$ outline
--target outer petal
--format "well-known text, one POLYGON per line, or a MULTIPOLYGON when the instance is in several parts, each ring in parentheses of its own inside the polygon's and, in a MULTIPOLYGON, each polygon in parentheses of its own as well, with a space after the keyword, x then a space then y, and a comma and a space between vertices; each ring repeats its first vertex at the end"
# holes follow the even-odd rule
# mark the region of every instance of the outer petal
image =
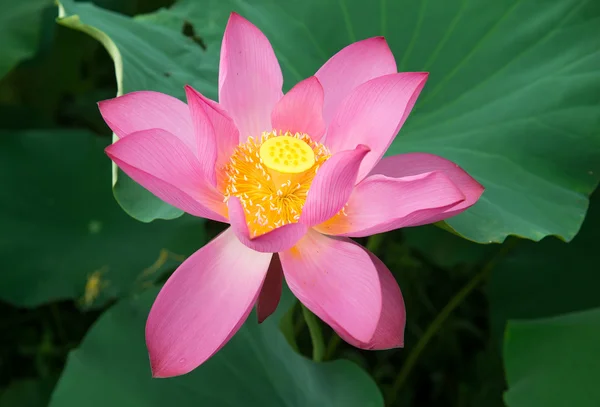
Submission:
POLYGON ((225 221, 226 208, 222 200, 222 195, 206 183, 197 159, 182 141, 173 135, 163 130, 157 129, 151 129, 131 134, 106 148, 106 153, 122 170, 138 183, 164 201, 190 214, 219 221, 225 221))
POLYGON ((347 239, 332 239, 311 230, 294 248, 280 254, 285 277, 290 289, 305 306, 334 328, 340 327, 351 336, 361 342, 369 342, 375 332, 382 310, 382 289, 377 268, 368 254, 361 247, 347 239))
POLYGON ((310 187, 307 197, 299 222, 309 226, 313 226, 323 222, 330 218, 340 211, 346 203, 352 192, 361 163, 369 151, 367 147, 360 145, 353 150, 339 152, 326 161, 319 169, 310 187))
POLYGON ((271 130, 271 113, 276 103, 282 96, 283 77, 274 52, 268 40, 260 30, 248 21, 237 14, 231 13, 224 35, 221 53, 219 79, 219 101, 233 119, 240 132, 240 139, 244 140, 250 136, 259 136, 264 131, 271 130))
POLYGON ((380 174, 369 176, 355 187, 343 214, 339 214, 316 228, 321 232, 327 234, 361 237, 384 232, 398 228, 429 223, 429 220, 464 202, 465 197, 461 191, 444 172, 438 171, 400 178, 392 178, 380 174))
POLYGON ((325 91, 324 116, 326 123, 330 123, 341 101, 357 86, 373 78, 397 72, 396 64, 392 53, 384 37, 376 37, 360 41, 347 46, 332 57, 319 69, 315 75, 321 82, 325 91))
POLYGON ((230 230, 226 231, 187 259, 168 280, 156 299, 150 312, 146 327, 146 340, 150 356, 150 360, 154 377, 169 377, 187 373, 211 357, 235 332, 248 316, 256 300, 266 275, 271 255, 253 251, 247 248, 238 241, 230 230))
POLYGON ((234 123, 225 110, 217 103, 201 94, 190 86, 186 86, 186 93, 193 93, 195 97, 197 104, 202 107, 212 125, 215 135, 215 141, 217 148, 217 157, 216 166, 221 166, 224 162, 228 161, 234 149, 239 143, 239 132, 234 123))
POLYGON ((272 124, 274 129, 285 131, 305 133, 309 135, 313 140, 318 141, 323 135, 325 131, 325 124, 323 120, 323 111, 324 93, 323 88, 316 77, 312 76, 300 82, 295 86, 276 104, 272 114, 272 124))
POLYGON ((129 93, 119 97, 99 102, 99 110, 105 121, 114 133, 120 138, 136 132, 155 128, 162 129, 176 136, 195 154, 198 150, 189 110, 187 105, 178 99, 162 93, 150 91, 140 91, 129 93))
POLYGON ((382 157, 410 112, 427 79, 427 73, 399 73, 376 78, 365 83, 354 89, 347 98, 343 100, 329 126, 325 142, 333 153, 353 148, 358 144, 365 144, 372 150, 364 160, 359 173, 358 180, 362 180, 382 157))
POLYGON ((426 153, 411 153, 387 157, 381 160, 373 169, 371 174, 382 174, 387 176, 396 178, 420 174, 432 171, 443 171, 461 191, 465 197, 464 201, 429 219, 427 223, 436 222, 458 214, 476 203, 484 191, 484 187, 480 184, 459 166, 451 161, 435 155, 426 153))
POLYGON ((406 311, 401 291, 394 277, 387 267, 373 254, 368 252, 371 259, 376 266, 381 284, 382 294, 382 311, 379 317, 376 330, 371 339, 367 342, 362 342, 353 337, 341 327, 333 327, 342 339, 354 346, 362 349, 377 350, 395 348, 404 346, 404 331, 406 320, 406 311))
POLYGON ((261 252, 274 253, 290 249, 306 233, 308 228, 304 224, 298 223, 285 225, 275 229, 267 233, 251 239, 245 216, 244 210, 240 201, 237 197, 233 196, 228 199, 229 219, 233 231, 238 238, 243 244, 252 249, 261 252))
POLYGON ((258 322, 261 323, 275 311, 279 303, 282 291, 283 276, 283 272, 279 256, 276 252, 272 257, 266 277, 257 302, 257 312, 258 322))

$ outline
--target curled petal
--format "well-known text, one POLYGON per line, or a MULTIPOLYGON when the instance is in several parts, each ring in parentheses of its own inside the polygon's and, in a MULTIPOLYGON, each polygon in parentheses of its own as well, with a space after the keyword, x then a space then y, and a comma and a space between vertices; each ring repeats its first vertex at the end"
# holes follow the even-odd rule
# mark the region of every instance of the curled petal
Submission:
POLYGON ((290 248, 307 232, 307 226, 300 223, 294 223, 285 225, 277 228, 267 233, 251 239, 243 207, 239 199, 235 196, 231 196, 228 201, 229 219, 233 232, 243 244, 252 249, 260 252, 271 253, 279 252, 290 248))
POLYGON ((193 93, 198 103, 202 107, 214 129, 216 146, 217 146, 217 156, 216 167, 222 166, 230 157, 234 149, 239 143, 239 132, 231 118, 223 108, 216 102, 206 97, 191 87, 186 85, 186 92, 193 93))
POLYGON ((444 172, 437 171, 400 178, 392 178, 379 174, 369 176, 355 187, 344 213, 340 213, 317 227, 322 233, 355 237, 362 237, 404 227, 413 226, 427 223, 431 219, 464 202, 465 197, 461 191, 444 172))
POLYGON ((216 185, 215 163, 217 159, 217 147, 215 131, 214 127, 206 111, 207 107, 205 101, 200 97, 199 93, 189 86, 185 86, 185 90, 192 120, 193 127, 197 142, 197 155, 199 158, 200 169, 202 170, 203 176, 212 186, 216 185))
POLYGON ((484 187, 480 184, 464 170, 456 164, 446 159, 436 155, 425 153, 411 153, 387 157, 383 159, 371 170, 371 175, 380 174, 390 177, 398 178, 426 173, 426 172, 439 171, 445 173, 450 179, 461 191, 465 198, 462 202, 454 206, 447 208, 444 212, 437 214, 423 222, 418 224, 433 223, 456 215, 467 209, 478 201, 484 191, 484 187))
POLYGON ((190 214, 219 221, 225 221, 226 208, 224 204, 222 195, 206 182, 197 159, 182 141, 173 135, 161 129, 150 129, 128 135, 106 148, 107 155, 130 177, 145 188, 164 201, 190 214))
POLYGON ((319 140, 325 132, 325 124, 323 120, 323 109, 324 93, 323 88, 315 76, 306 79, 296 85, 276 104, 272 114, 272 122, 273 128, 284 132, 289 131, 293 133, 306 133, 315 141, 319 140))
POLYGON ((271 130, 271 113, 276 103, 282 96, 282 90, 283 78, 279 64, 271 45, 263 33, 254 25, 236 13, 231 13, 223 38, 219 70, 219 102, 233 119, 240 133, 240 141, 244 141, 250 136, 259 136, 262 132, 271 130))
POLYGON ((276 252, 272 257, 266 277, 257 302, 257 312, 258 322, 261 323, 275 311, 279 303, 282 291, 283 273, 279 256, 276 252))
POLYGON ((150 356, 150 361, 154 377, 169 377, 188 373, 208 359, 226 343, 247 318, 255 303, 266 275, 271 255, 254 251, 242 245, 229 229, 228 229, 185 261, 168 280, 157 297, 150 312, 146 326, 146 340, 150 356))
POLYGON ((382 289, 377 266, 365 250, 348 239, 336 239, 327 237, 311 230, 290 250, 280 253, 285 278, 291 290, 304 305, 333 328, 339 327, 360 342, 369 342, 375 333, 382 310, 382 289))
POLYGON ((380 76, 396 73, 397 69, 394 57, 384 37, 375 37, 356 42, 342 49, 332 57, 319 69, 315 75, 320 81, 325 91, 325 96, 323 113, 326 123, 330 122, 343 99, 356 87, 367 81, 380 76))
POLYGON ((328 128, 325 143, 333 153, 353 148, 359 144, 364 144, 372 150, 363 161, 358 177, 359 182, 364 178, 381 158, 391 143, 411 111, 427 79, 427 74, 410 72, 387 75, 373 79, 357 87, 340 103, 339 107, 328 128))
POLYGON ((362 161, 369 151, 366 146, 360 145, 353 150, 339 152, 327 160, 319 169, 310 187, 307 197, 299 222, 309 226, 313 226, 325 221, 333 216, 341 210, 346 203, 351 194, 354 187, 359 169, 362 161))

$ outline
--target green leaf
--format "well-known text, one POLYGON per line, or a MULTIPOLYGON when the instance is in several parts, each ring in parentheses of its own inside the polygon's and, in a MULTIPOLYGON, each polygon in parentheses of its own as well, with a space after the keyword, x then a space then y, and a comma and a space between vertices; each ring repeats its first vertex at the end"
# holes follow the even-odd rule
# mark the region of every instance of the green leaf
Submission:
MULTIPOLYGON (((90 35, 102 43, 114 60, 116 78, 119 95, 138 90, 155 90, 184 99, 184 84, 190 84, 209 97, 216 98, 216 88, 218 64, 218 49, 208 53, 191 39, 182 35, 183 20, 164 11, 160 11, 154 15, 135 19, 102 9, 90 3, 77 3, 71 0, 60 1, 59 23, 90 35)), ((113 165, 113 188, 115 197, 124 210, 135 218, 144 222, 149 222, 155 219, 172 219, 181 216, 183 212, 165 203, 140 186, 113 165)))
MULTIPOLYGON (((448 227, 468 239, 483 243, 500 242, 512 234, 535 240, 554 234, 569 242, 578 231, 588 206, 588 196, 597 185, 600 171, 600 140, 598 136, 600 81, 600 23, 600 3, 593 0, 501 0, 485 3, 463 0, 385 0, 369 3, 359 0, 331 1, 312 0, 300 1, 257 0, 252 2, 182 0, 169 11, 162 11, 161 15, 168 16, 170 31, 151 19, 146 24, 104 13, 91 7, 73 7, 70 0, 63 2, 68 15, 79 15, 80 21, 101 31, 105 42, 111 38, 112 49, 121 50, 116 62, 119 81, 134 77, 138 86, 180 95, 164 83, 179 89, 193 78, 205 79, 211 84, 204 90, 213 97, 216 87, 216 56, 229 12, 236 11, 257 24, 271 40, 283 68, 286 88, 312 74, 334 53, 355 40, 378 35, 386 36, 397 59, 400 71, 430 71, 430 79, 410 118, 389 150, 389 154, 418 151, 435 153, 458 163, 486 187, 485 195, 472 209, 446 222, 448 227), (191 41, 175 34, 173 22, 186 19, 194 27, 196 36, 207 46, 207 51, 184 52, 191 41), (195 73, 202 64, 213 67, 210 77, 195 73), (178 71, 167 80, 161 76, 167 66, 178 71), (196 65, 190 68, 190 57, 196 65), (155 32, 165 33, 160 39, 155 32)), ((75 22, 76 17, 68 17, 63 23, 75 22)), ((147 220, 157 216, 145 213, 147 220)))
POLYGON ((4 77, 8 72, 22 60, 32 57, 36 52, 40 39, 40 35, 42 24, 43 11, 52 5, 51 0, 30 0, 24 1, 0 0, 0 9, 3 11, 0 14, 0 36, 3 40, 0 50, 0 78, 4 77))
POLYGON ((144 327, 149 308, 156 294, 154 290, 131 300, 124 300, 104 314, 90 331, 79 348, 70 354, 65 370, 52 398, 50 407, 85 407, 126 406, 162 407, 166 405, 189 406, 243 406, 247 407, 314 406, 366 407, 383 406, 383 400, 375 384, 366 373, 350 362, 342 360, 330 363, 315 363, 295 353, 287 343, 277 326, 278 317, 288 308, 291 298, 280 304, 278 313, 259 326, 254 313, 227 345, 204 364, 188 375, 172 379, 152 379, 144 339, 144 327))
POLYGON ((0 256, 3 260, 3 270, 0 276, 0 299, 16 305, 30 307, 59 299, 81 299, 83 306, 99 305, 111 298, 121 296, 140 289, 152 282, 168 267, 172 268, 206 241, 203 220, 186 216, 171 222, 162 221, 146 224, 136 221, 125 214, 114 201, 110 193, 110 162, 103 152, 107 142, 83 131, 53 130, 0 134, 0 223, 2 227, 0 238, 0 256))
POLYGON ((504 397, 508 407, 564 407, 568 406, 587 407, 597 407, 600 399, 600 387, 598 383, 600 370, 600 308, 551 318, 526 321, 510 321, 507 329, 504 353, 506 371, 509 388, 504 397))
POLYGON ((486 245, 477 244, 461 238, 434 225, 424 225, 426 226, 411 228, 406 228, 402 230, 402 234, 405 241, 409 247, 422 253, 430 261, 442 268, 450 268, 463 263, 468 264, 475 264, 481 262, 488 256, 499 249, 497 245, 490 244, 486 245))
POLYGON ((580 233, 571 243, 565 243, 553 238, 548 238, 539 243, 522 242, 493 270, 489 289, 492 329, 498 337, 502 335, 506 321, 510 319, 527 319, 551 316, 600 306, 600 297, 597 290, 600 285, 600 274, 597 269, 600 262, 600 253, 597 249, 600 238, 600 192, 596 192, 591 199, 590 210, 580 233))
POLYGON ((15 380, 10 383, 7 388, 0 392, 0 407, 47 407, 56 379, 54 376, 49 378, 36 380, 32 379, 15 380))

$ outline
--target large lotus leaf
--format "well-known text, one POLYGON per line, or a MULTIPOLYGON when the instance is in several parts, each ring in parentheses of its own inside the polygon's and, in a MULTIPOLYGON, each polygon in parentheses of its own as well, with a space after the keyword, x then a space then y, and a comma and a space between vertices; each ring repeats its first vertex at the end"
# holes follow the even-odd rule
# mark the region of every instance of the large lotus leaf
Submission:
POLYGON ((149 224, 139 222, 125 214, 115 202, 110 191, 110 161, 103 151, 108 142, 83 131, 64 130, 56 130, 0 133, 0 223, 2 227, 0 235, 0 255, 3 265, 0 275, 0 299, 19 306, 34 306, 59 299, 80 299, 82 307, 100 305, 108 299, 124 295, 143 288, 154 281, 166 267, 172 267, 206 242, 204 222, 198 218, 184 217, 171 222, 159 221, 149 224))
POLYGON ((595 192, 591 199, 591 206, 581 231, 572 242, 566 243, 550 237, 539 243, 527 242, 520 242, 493 270, 489 288, 492 329, 498 337, 504 332, 506 321, 510 319, 527 319, 551 316, 568 312, 578 311, 600 306, 600 296, 597 291, 600 284, 600 274, 597 269, 600 262, 600 253, 597 249, 600 238, 600 192, 595 192))
MULTIPOLYGON (((327 58, 351 41, 384 34, 398 60, 400 71, 430 71, 430 79, 411 116, 390 149, 390 153, 424 151, 441 155, 461 165, 487 188, 483 198, 471 210, 448 221, 448 225, 461 235, 477 242, 500 242, 513 233, 536 241, 550 234, 570 241, 579 229, 588 205, 587 197, 597 184, 600 167, 600 110, 596 107, 600 101, 600 3, 594 0, 500 0, 487 2, 460 0, 384 0, 380 2, 303 0, 280 1, 276 0, 236 1, 181 0, 170 10, 161 12, 142 21, 129 19, 88 6, 77 5, 65 0, 62 23, 90 33, 102 41, 113 56, 120 90, 156 89, 180 96, 183 84, 188 81, 212 97, 215 93, 218 48, 228 15, 233 9, 257 24, 271 40, 284 70, 286 88, 314 73, 327 58), (193 38, 185 38, 173 27, 193 27, 193 38)), ((145 212, 136 209, 136 199, 149 199, 132 193, 127 208, 132 215, 144 220, 177 215, 158 203, 145 212)))
POLYGON ((291 303, 291 295, 286 296, 277 313, 259 326, 254 313, 227 345, 204 364, 189 374, 171 379, 152 379, 144 339, 144 322, 157 291, 153 290, 134 299, 123 300, 104 314, 89 332, 79 348, 70 354, 65 370, 52 398, 50 407, 139 407, 187 406, 304 407, 312 406, 369 407, 383 406, 382 397, 372 379, 356 365, 344 360, 327 363, 315 363, 297 354, 287 343, 277 326, 278 319, 291 303))
POLYGON ((463 264, 476 264, 481 262, 495 251, 499 250, 499 245, 482 245, 463 239, 456 235, 434 225, 426 225, 421 227, 406 228, 402 230, 403 240, 407 246, 422 253, 428 260, 441 267, 448 268, 463 264))
MULTIPOLYGON (((59 23, 84 32, 95 38, 103 44, 113 58, 118 89, 118 95, 138 90, 153 90, 167 93, 180 98, 184 97, 183 84, 190 84, 208 96, 216 98, 215 84, 217 80, 218 51, 209 53, 191 38, 183 36, 183 26, 180 20, 166 12, 159 12, 154 15, 141 16, 135 19, 85 3, 78 3, 68 0, 60 3, 59 23)), ((113 188, 115 197, 124 210, 137 219, 146 222, 156 219, 171 219, 181 216, 182 212, 160 200, 133 181, 119 169, 113 166, 113 188)))
POLYGON ((507 329, 504 350, 504 355, 508 387, 505 397, 508 407, 597 407, 600 402, 600 387, 598 383, 600 370, 600 307, 592 310, 545 319, 525 321, 510 321, 507 329))
POLYGON ((8 386, 0 392, 0 407, 46 407, 55 383, 55 378, 49 377, 50 378, 36 380, 32 379, 24 379, 11 381, 8 386))
POLYGON ((39 43, 42 24, 43 13, 45 9, 52 6, 52 1, 48 0, 30 0, 24 1, 0 0, 0 38, 2 38, 2 45, 0 48, 0 78, 4 77, 10 70, 22 60, 29 58, 35 54, 39 43))

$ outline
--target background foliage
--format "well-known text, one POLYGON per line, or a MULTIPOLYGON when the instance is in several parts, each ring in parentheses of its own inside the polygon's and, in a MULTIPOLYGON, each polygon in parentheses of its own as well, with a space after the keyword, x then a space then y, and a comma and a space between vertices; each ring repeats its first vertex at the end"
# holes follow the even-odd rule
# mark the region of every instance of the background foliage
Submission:
POLYGON ((591 195, 600 178, 600 3, 593 0, 383 0, 369 5, 359 0, 252 1, 208 0, 97 0, 93 3, 42 0, 0 1, 0 186, 0 407, 149 406, 171 403, 184 406, 487 406, 600 406, 600 338, 599 255, 600 195, 591 195), (134 90, 154 89, 180 97, 187 82, 215 99, 219 46, 228 15, 233 9, 251 20, 271 39, 284 71, 286 89, 313 72, 332 54, 354 40, 385 34, 402 70, 431 72, 428 86, 389 152, 430 151, 456 161, 486 186, 486 194, 474 208, 443 224, 393 232, 363 240, 389 266, 403 290, 408 313, 405 349, 377 352, 360 351, 344 344, 328 327, 319 323, 323 342, 313 341, 303 312, 287 291, 276 316, 259 326, 253 314, 237 336, 210 361, 186 377, 164 380, 150 379, 142 325, 158 288, 180 262, 215 235, 223 226, 192 218, 156 199, 112 167, 102 150, 112 139, 97 110, 96 101, 134 90), (325 363, 311 361, 314 346, 323 346, 325 363))

